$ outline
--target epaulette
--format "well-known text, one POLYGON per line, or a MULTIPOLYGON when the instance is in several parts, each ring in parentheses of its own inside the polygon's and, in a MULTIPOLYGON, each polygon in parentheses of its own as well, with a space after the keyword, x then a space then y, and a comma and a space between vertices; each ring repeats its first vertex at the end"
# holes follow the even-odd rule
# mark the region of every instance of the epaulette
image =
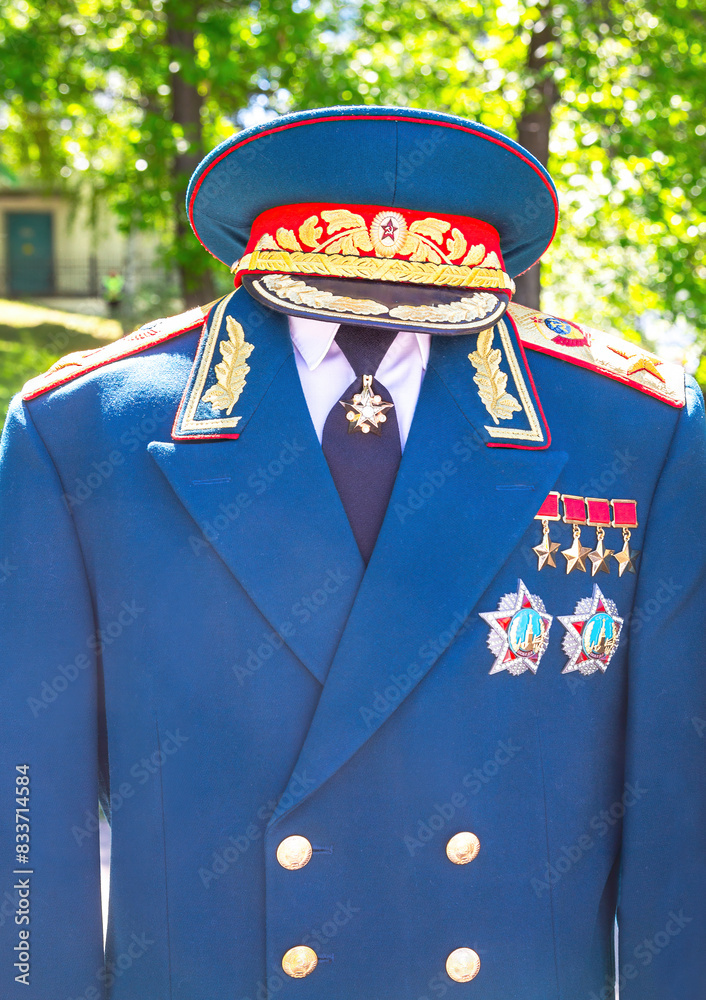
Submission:
POLYGON ((204 320, 214 303, 192 309, 175 316, 159 319, 146 324, 127 336, 98 348, 75 352, 57 360, 47 371, 29 380, 22 389, 22 399, 27 401, 107 364, 133 355, 192 330, 203 324, 204 320))
POLYGON ((685 390, 684 369, 679 365, 665 361, 636 344, 609 333, 512 303, 507 310, 516 324, 521 342, 525 347, 560 358, 610 377, 676 407, 685 406, 685 390))

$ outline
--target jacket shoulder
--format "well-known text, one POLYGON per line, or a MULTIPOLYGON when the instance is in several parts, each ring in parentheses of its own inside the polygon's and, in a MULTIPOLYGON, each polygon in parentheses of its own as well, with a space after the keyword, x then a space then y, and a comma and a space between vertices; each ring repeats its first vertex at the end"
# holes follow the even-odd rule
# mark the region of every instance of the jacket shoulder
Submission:
POLYGON ((32 378, 24 385, 21 394, 23 400, 28 401, 103 366, 136 354, 193 330, 202 325, 213 304, 195 308, 174 316, 159 319, 146 324, 127 336, 98 348, 85 351, 74 352, 58 360, 45 372, 32 378))
POLYGON ((512 303, 507 310, 517 328, 523 346, 567 361, 621 382, 675 407, 683 407, 685 403, 685 371, 680 365, 665 361, 635 343, 623 339, 614 334, 596 329, 512 303))

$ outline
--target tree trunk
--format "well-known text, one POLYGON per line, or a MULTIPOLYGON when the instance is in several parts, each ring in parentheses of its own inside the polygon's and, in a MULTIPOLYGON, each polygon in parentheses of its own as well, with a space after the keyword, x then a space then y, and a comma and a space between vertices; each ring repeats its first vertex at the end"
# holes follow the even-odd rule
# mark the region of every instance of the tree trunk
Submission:
MULTIPOLYGON (((546 167, 549 156, 549 139, 552 122, 552 111, 560 95, 552 75, 553 56, 549 50, 555 37, 555 27, 553 22, 551 4, 539 7, 540 17, 533 28, 528 49, 527 61, 528 81, 522 114, 517 124, 518 132, 518 141, 546 167)), ((515 279, 517 288, 514 300, 531 308, 540 309, 541 279, 541 265, 539 262, 515 279)))
POLYGON ((171 76, 172 110, 173 121, 181 126, 189 148, 182 152, 177 152, 174 157, 172 169, 174 184, 176 217, 175 226, 177 244, 176 257, 184 302, 187 309, 209 302, 215 297, 213 280, 206 251, 198 244, 189 224, 184 205, 189 178, 204 155, 201 120, 202 98, 193 79, 195 63, 193 22, 198 5, 191 3, 183 5, 171 0, 164 6, 167 17, 167 41, 173 52, 173 59, 180 63, 180 70, 171 76))

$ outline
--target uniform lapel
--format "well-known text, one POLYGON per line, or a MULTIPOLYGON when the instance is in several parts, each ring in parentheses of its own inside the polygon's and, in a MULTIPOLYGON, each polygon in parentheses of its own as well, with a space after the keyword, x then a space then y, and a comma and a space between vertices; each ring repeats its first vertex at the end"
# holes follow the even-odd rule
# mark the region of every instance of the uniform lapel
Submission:
MULTIPOLYGON (((224 318, 231 314, 242 326, 246 340, 254 345, 245 384, 220 437, 217 428, 209 426, 201 439, 176 440, 172 443, 151 442, 149 452, 200 529, 190 540, 196 560, 212 547, 229 568, 272 627, 315 676, 323 683, 341 636, 365 569, 309 416, 296 368, 286 317, 262 308, 244 292, 236 294, 221 317, 221 340, 229 339, 224 318), (236 440, 233 436, 233 415, 239 415, 236 440)), ((195 386, 203 397, 212 381, 197 384, 206 330, 180 412, 185 410, 195 386)), ((222 414, 201 404, 191 411, 208 416, 210 426, 222 414)), ((210 363, 211 370, 223 355, 218 350, 210 363)))
MULTIPOLYGON (((294 773, 307 775, 307 795, 319 787, 363 745, 410 694, 463 627, 468 617, 476 614, 476 604, 523 535, 567 460, 566 453, 551 451, 537 399, 535 417, 543 424, 538 450, 495 446, 486 424, 490 423, 467 357, 476 337, 435 338, 409 437, 382 530, 353 607, 294 773)), ((303 799, 298 784, 289 789, 288 808, 279 808, 273 823, 303 799)), ((534 394, 530 375, 523 366, 523 376, 528 393, 534 394)), ((518 427, 528 427, 527 414, 519 414, 518 427)))

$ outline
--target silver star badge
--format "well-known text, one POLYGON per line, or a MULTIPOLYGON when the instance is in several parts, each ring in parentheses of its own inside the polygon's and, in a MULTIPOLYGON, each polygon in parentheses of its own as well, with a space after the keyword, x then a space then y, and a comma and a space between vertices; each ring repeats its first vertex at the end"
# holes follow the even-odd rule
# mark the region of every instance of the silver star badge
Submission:
POLYGON ((605 672, 617 648, 624 620, 618 616, 616 604, 603 595, 598 585, 594 584, 592 597, 580 599, 572 616, 557 616, 566 630, 562 645, 563 650, 569 659, 562 673, 578 671, 584 675, 590 675, 599 670, 605 672))
POLYGON ((506 594, 500 600, 497 611, 480 613, 480 617, 491 627, 487 642, 489 648, 496 658, 489 674, 506 671, 515 676, 529 670, 536 675, 541 658, 547 648, 552 616, 547 614, 543 601, 536 595, 531 595, 521 578, 516 593, 506 594))
POLYGON ((358 430, 365 434, 371 431, 379 436, 381 432, 379 425, 383 424, 387 419, 385 411, 393 407, 393 403, 383 402, 381 396, 374 393, 372 386, 373 375, 363 375, 363 387, 360 393, 356 393, 351 401, 340 401, 341 405, 347 408, 346 418, 349 422, 348 433, 358 430))

